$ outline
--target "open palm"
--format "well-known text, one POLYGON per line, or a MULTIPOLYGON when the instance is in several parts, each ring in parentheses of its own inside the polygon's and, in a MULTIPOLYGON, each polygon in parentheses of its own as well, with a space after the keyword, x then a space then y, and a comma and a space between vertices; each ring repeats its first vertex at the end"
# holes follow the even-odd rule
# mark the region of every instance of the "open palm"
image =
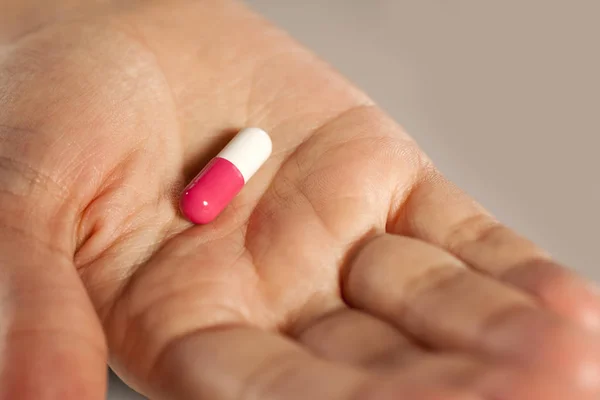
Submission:
POLYGON ((588 284, 555 264, 542 250, 503 227, 465 195, 443 179, 410 138, 363 95, 308 52, 238 4, 227 1, 180 1, 97 9, 24 34, 0 55, 0 251, 5 342, 0 392, 4 399, 101 399, 104 395, 107 347, 111 366, 133 387, 155 399, 475 399, 512 400, 592 399, 600 393, 599 304, 588 284), (241 127, 258 126, 270 132, 274 143, 274 155, 219 218, 208 226, 192 226, 177 212, 178 192, 241 127))

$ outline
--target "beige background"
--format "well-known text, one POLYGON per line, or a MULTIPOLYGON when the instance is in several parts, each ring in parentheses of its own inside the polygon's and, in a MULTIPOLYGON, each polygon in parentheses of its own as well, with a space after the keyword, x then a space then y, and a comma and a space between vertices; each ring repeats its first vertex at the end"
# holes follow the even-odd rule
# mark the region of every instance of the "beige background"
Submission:
MULTIPOLYGON (((600 267, 597 262, 600 191, 597 175, 600 170, 600 158, 596 155, 600 142, 600 0, 249 0, 250 4, 281 25, 343 72, 365 90, 412 133, 443 171, 503 220, 546 247, 559 259, 591 277, 600 280, 600 267)), ((113 400, 139 399, 114 381, 109 398, 113 400)))

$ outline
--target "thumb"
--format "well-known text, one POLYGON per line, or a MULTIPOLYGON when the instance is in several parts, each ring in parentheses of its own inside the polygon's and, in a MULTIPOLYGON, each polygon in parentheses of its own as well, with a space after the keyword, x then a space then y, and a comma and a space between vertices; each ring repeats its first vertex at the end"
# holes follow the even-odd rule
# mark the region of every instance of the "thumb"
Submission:
POLYGON ((0 217, 0 400, 11 399, 32 400, 59 399, 63 400, 78 399, 104 399, 106 387, 106 345, 98 319, 67 251, 63 250, 48 237, 32 234, 32 230, 11 223, 0 217))

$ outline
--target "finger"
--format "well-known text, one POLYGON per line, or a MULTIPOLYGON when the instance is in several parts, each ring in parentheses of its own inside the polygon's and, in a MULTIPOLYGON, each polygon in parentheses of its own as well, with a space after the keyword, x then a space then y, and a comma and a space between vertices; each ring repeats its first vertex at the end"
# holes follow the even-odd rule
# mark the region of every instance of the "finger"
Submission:
POLYGON ((544 400, 572 398, 584 399, 588 392, 575 388, 551 387, 546 379, 525 374, 520 370, 509 370, 507 366, 497 365, 485 360, 458 354, 429 352, 419 347, 386 322, 354 309, 343 308, 316 320, 297 335, 299 341, 307 346, 311 351, 324 358, 378 371, 392 373, 395 378, 388 384, 399 387, 409 382, 436 388, 435 393, 439 395, 447 390, 462 394, 462 399, 481 399, 484 394, 491 398, 516 400, 520 399, 533 400, 531 393, 548 393, 541 397, 536 397, 544 400))
POLYGON ((322 360, 312 355, 284 337, 250 328, 240 327, 201 331, 179 339, 166 350, 150 377, 150 382, 155 382, 155 398, 182 399, 243 400, 258 399, 271 400, 320 399, 353 400, 359 398, 367 398, 377 400, 394 400, 405 394, 414 400, 433 400, 425 396, 430 390, 407 384, 393 386, 379 378, 356 369, 322 360))
POLYGON ((473 349, 474 343, 478 343, 490 319, 516 309, 535 306, 533 301, 519 291, 470 270, 462 262, 443 250, 416 239, 386 234, 375 237, 360 250, 343 278, 342 286, 344 298, 350 305, 382 317, 433 347, 440 349, 473 349))
POLYGON ((97 317, 73 266, 66 256, 32 237, 25 236, 18 230, 10 230, 3 225, 0 234, 0 265, 2 276, 0 283, 1 298, 0 309, 2 317, 2 368, 0 374, 0 399, 38 400, 53 399, 77 400, 82 399, 104 399, 106 388, 106 348, 103 334, 97 317))
POLYGON ((508 400, 548 400, 553 399, 560 400, 569 399, 590 400, 597 399, 598 390, 587 386, 579 385, 570 385, 559 379, 549 379, 547 374, 536 371, 519 368, 503 363, 496 363, 462 354, 444 353, 440 354, 432 353, 422 353, 415 357, 411 357, 410 361, 396 373, 401 381, 408 381, 417 384, 429 384, 433 381, 440 390, 445 388, 471 395, 475 395, 479 399, 508 400))
POLYGON ((492 364, 462 355, 452 354, 439 355, 431 354, 421 354, 406 367, 397 372, 397 383, 409 382, 437 387, 440 392, 445 389, 464 394, 463 398, 503 400, 561 400, 568 399, 591 400, 596 399, 596 392, 592 392, 584 388, 568 386, 556 381, 549 381, 545 375, 541 375, 513 368, 509 366, 492 364))
POLYGON ((392 232, 415 237, 437 245, 451 252, 472 267, 512 284, 533 294, 546 306, 562 315, 593 329, 600 330, 600 300, 591 285, 574 273, 552 261, 548 254, 538 247, 497 222, 469 197, 435 172, 416 186, 405 205, 401 216, 392 228, 392 232))
POLYGON ((296 339, 322 358, 333 361, 376 370, 388 370, 397 368, 408 360, 425 351, 404 335, 394 326, 382 320, 361 311, 345 307, 316 319, 293 334, 296 339))
POLYGON ((385 319, 437 349, 478 351, 502 359, 506 358, 539 370, 547 371, 579 385, 589 385, 590 370, 599 374, 592 385, 600 385, 600 352, 595 335, 573 328, 559 319, 547 318, 546 312, 534 309, 534 302, 520 291, 485 276, 469 270, 462 262, 439 248, 414 239, 391 235, 382 235, 371 240, 357 255, 343 280, 343 295, 349 304, 385 319), (539 336, 536 346, 532 346, 535 335, 539 336))

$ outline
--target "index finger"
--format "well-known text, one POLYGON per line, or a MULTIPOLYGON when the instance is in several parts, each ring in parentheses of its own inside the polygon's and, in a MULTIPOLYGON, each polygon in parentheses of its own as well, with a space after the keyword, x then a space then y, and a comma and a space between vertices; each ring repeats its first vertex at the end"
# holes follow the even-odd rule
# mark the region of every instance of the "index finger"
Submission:
POLYGON ((594 330, 600 330, 600 302, 593 285, 572 271, 553 260, 547 252, 500 223, 472 199, 433 169, 415 186, 403 207, 402 215, 391 228, 393 232, 417 238, 444 248, 473 268, 520 288, 532 294, 545 306, 563 316, 594 330))

